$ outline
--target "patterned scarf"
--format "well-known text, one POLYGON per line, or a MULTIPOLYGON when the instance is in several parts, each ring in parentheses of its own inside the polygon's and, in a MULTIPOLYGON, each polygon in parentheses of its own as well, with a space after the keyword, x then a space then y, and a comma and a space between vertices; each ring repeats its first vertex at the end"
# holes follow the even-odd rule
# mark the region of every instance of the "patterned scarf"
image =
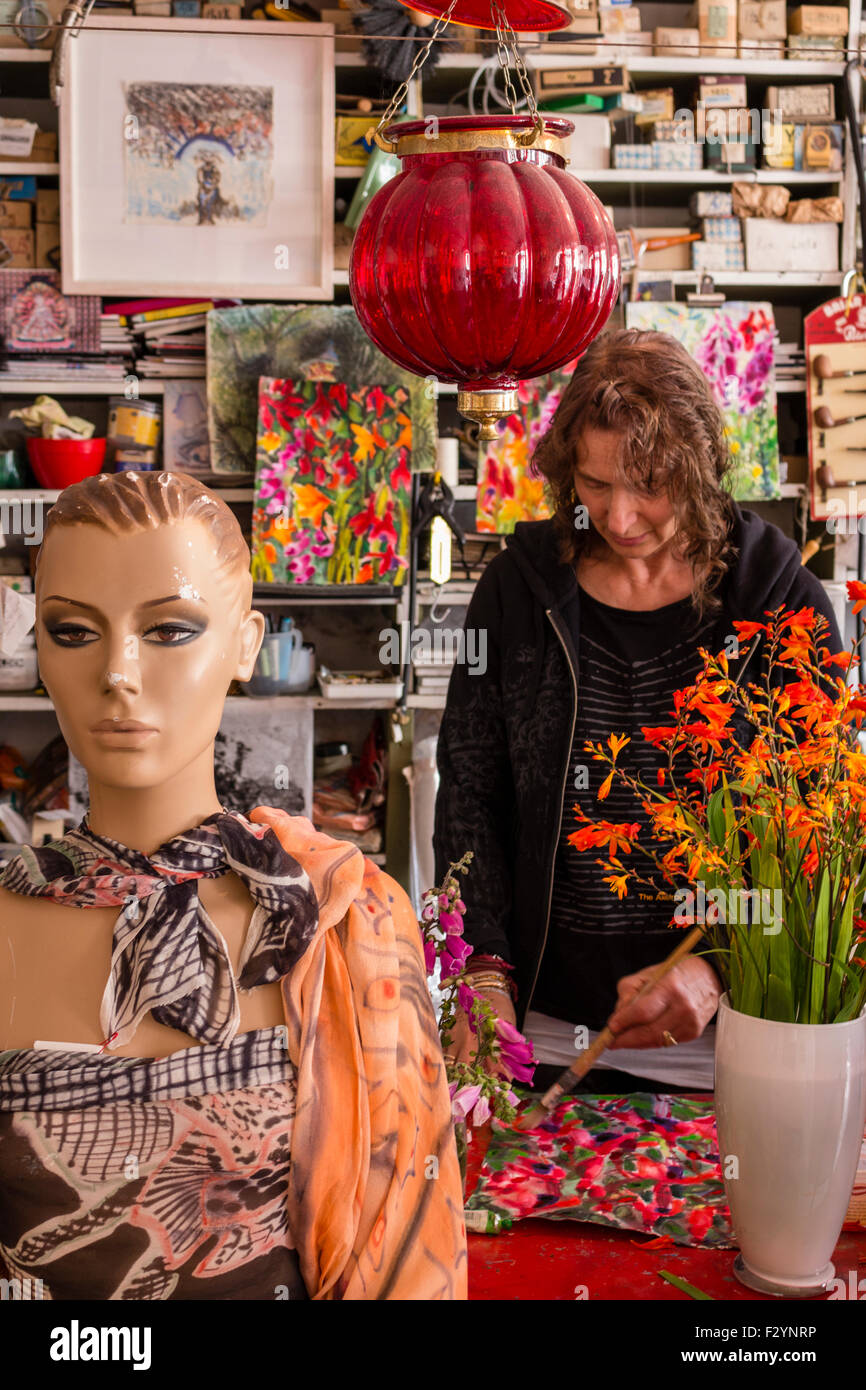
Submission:
POLYGON ((125 1045, 148 1010, 159 1023, 178 1029, 205 1043, 228 1046, 238 1030, 240 1015, 237 991, 282 979, 305 951, 318 925, 318 901, 309 877, 270 827, 253 823, 237 812, 219 812, 165 843, 149 857, 91 831, 87 816, 62 838, 37 848, 27 847, 0 874, 0 884, 8 890, 78 908, 122 906, 114 928, 111 967, 100 1010, 100 1025, 110 1048, 125 1045), (197 879, 219 877, 230 869, 244 882, 255 904, 235 979, 226 943, 199 901, 197 879))

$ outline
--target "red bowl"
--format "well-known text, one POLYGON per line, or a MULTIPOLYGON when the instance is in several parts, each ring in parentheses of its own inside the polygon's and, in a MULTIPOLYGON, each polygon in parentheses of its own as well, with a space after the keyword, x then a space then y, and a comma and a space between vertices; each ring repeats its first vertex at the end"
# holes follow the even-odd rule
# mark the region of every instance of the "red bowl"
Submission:
POLYGON ((103 465, 107 441, 105 437, 82 440, 63 439, 55 440, 32 436, 26 440, 29 461, 38 482, 46 489, 59 490, 93 475, 100 473, 103 465))

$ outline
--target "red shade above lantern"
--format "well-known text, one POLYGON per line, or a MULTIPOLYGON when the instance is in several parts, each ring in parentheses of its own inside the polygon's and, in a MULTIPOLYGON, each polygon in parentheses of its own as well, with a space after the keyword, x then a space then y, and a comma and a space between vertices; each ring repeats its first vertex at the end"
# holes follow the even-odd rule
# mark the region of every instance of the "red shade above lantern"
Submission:
MULTIPOLYGON (((524 32, 555 31, 568 25, 572 18, 568 10, 548 0, 507 0, 498 7, 514 32, 524 32)), ((485 29, 497 29, 497 17, 490 0, 458 0, 449 16, 449 22, 485 29)), ((408 9, 439 18, 449 9, 444 0, 438 5, 434 1, 400 0, 408 9)))
POLYGON ((402 160, 402 170, 374 195, 355 234, 350 263, 350 295, 365 332, 386 356, 409 371, 459 385, 458 409, 482 423, 482 437, 495 437, 495 420, 516 410, 516 384, 555 369, 582 353, 608 319, 619 292, 620 260, 615 231, 598 198, 567 169, 561 141, 574 130, 571 122, 559 116, 534 120, 528 115, 420 119, 391 126, 385 131, 402 160))

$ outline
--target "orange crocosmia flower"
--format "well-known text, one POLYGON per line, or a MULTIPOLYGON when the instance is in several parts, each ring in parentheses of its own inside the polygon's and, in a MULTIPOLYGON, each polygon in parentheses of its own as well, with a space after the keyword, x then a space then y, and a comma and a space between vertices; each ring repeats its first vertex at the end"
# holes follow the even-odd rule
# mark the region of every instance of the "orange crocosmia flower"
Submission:
POLYGON ((621 900, 627 895, 628 873, 623 873, 618 875, 614 874, 603 878, 603 882, 609 885, 612 892, 616 892, 618 899, 621 900))
POLYGON ((854 602, 854 606, 852 610, 854 617, 866 606, 866 583, 859 581, 848 581, 847 586, 848 599, 854 602))
POLYGON ((791 664, 809 662, 812 644, 808 637, 793 636, 782 640, 780 647, 779 658, 782 663, 791 664))
POLYGON ((666 778, 665 770, 663 768, 659 768, 656 775, 657 785, 660 787, 664 786, 666 778))
POLYGON ((844 671, 849 670, 854 660, 853 653, 846 651, 831 654, 827 648, 820 648, 820 654, 822 665, 826 666, 831 665, 837 666, 844 671))
POLYGON ((568 836, 568 842, 580 851, 606 846, 611 855, 616 855, 622 852, 631 853, 631 842, 635 841, 639 833, 640 827, 639 823, 615 823, 602 821, 597 823, 591 823, 568 836))
POLYGON ((808 876, 813 876, 818 866, 818 855, 817 851, 813 849, 804 859, 801 867, 801 871, 808 876))
POLYGON ((608 744, 615 758, 616 758, 623 747, 631 741, 629 737, 622 735, 616 735, 612 733, 608 739, 608 744))
POLYGON ((609 794, 614 774, 611 772, 605 779, 601 785, 598 792, 597 797, 600 801, 606 799, 609 794))
POLYGON ((644 738, 655 747, 659 747, 672 742, 677 734, 677 729, 674 727, 649 727, 641 726, 641 732, 644 738))
POLYGON ((311 484, 295 486, 295 512, 298 519, 303 520, 307 519, 311 520, 318 530, 322 525, 322 518, 325 511, 331 503, 331 499, 323 492, 311 484))
POLYGON ((705 722, 699 722, 683 726, 682 732, 685 736, 695 739, 701 752, 705 752, 709 749, 720 755, 722 751, 718 729, 705 722))
POLYGON ((767 625, 761 623, 746 621, 735 621, 733 625, 738 637, 748 642, 750 641, 760 632, 767 634, 769 630, 767 625))
POLYGON ((799 638, 813 637, 816 624, 814 608, 805 607, 796 611, 790 611, 782 615, 778 625, 780 630, 787 630, 790 634, 799 638))

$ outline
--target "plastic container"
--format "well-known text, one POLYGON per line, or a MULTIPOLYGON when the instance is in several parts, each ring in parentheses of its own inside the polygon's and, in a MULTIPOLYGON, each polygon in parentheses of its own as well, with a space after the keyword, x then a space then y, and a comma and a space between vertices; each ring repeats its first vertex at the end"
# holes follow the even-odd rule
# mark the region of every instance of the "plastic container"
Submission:
POLYGON ((302 648, 303 640, 301 631, 295 627, 285 632, 265 634, 253 674, 245 686, 246 693, 255 696, 270 696, 292 693, 292 663, 294 655, 302 648))
POLYGON ((159 441, 162 419, 162 407, 157 403, 146 400, 130 400, 123 397, 112 397, 109 401, 108 437, 115 444, 139 445, 155 449, 159 441))
POLYGON ((23 639, 12 656, 0 656, 0 691, 6 692, 21 691, 32 691, 38 684, 38 668, 35 635, 31 630, 23 639))
POLYGON ((104 437, 85 440, 74 440, 68 439, 54 440, 37 437, 29 437, 26 442, 29 461, 39 484, 46 489, 62 489, 102 471, 107 441, 104 437))

